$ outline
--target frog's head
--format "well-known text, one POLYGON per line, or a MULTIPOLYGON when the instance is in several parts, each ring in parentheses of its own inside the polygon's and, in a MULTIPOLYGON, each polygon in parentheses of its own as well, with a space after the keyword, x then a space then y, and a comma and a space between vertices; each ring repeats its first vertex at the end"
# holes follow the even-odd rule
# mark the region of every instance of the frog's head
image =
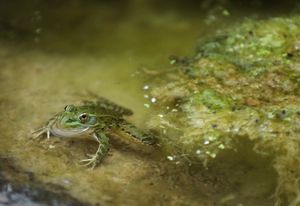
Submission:
POLYGON ((96 115, 90 113, 84 110, 83 108, 74 106, 75 105, 67 105, 64 110, 64 111, 60 113, 55 123, 55 124, 52 125, 51 132, 57 136, 67 137, 80 136, 84 135, 85 134, 93 132, 93 130, 97 124, 97 119, 96 115))

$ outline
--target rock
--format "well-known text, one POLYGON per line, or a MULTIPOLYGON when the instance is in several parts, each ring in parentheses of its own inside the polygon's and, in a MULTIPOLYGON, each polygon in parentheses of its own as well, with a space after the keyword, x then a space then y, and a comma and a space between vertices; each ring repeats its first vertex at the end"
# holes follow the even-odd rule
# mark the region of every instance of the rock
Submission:
POLYGON ((42 183, 36 180, 35 179, 32 173, 24 171, 14 165, 11 160, 4 158, 0 158, 0 205, 15 206, 42 206, 47 205, 51 206, 62 205, 69 205, 76 206, 87 205, 89 204, 84 204, 67 194, 67 192, 62 188, 56 185, 53 185, 42 183))

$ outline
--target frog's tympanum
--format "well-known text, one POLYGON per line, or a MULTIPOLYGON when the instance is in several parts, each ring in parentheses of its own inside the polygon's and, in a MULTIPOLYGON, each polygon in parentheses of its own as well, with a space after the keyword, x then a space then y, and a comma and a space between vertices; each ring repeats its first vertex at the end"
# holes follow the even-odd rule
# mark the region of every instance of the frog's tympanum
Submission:
POLYGON ((48 140, 51 135, 64 138, 84 137, 83 138, 91 137, 96 140, 99 144, 98 148, 95 154, 89 155, 89 159, 80 160, 87 163, 85 165, 91 165, 93 168, 99 164, 108 152, 110 146, 108 136, 112 129, 119 129, 140 142, 149 145, 153 145, 155 142, 155 137, 140 130, 132 124, 125 120, 122 116, 128 116, 133 114, 131 110, 120 106, 103 98, 98 98, 96 102, 88 101, 84 101, 82 105, 78 106, 72 105, 67 105, 62 112, 59 113, 54 116, 47 122, 45 126, 36 131, 36 138, 46 133, 48 140))

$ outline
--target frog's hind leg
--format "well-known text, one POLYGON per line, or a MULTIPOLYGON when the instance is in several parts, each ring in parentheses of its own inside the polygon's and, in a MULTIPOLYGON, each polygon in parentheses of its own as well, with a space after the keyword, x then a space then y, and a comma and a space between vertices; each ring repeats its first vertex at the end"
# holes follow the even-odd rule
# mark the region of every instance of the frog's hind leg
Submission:
POLYGON ((104 133, 100 132, 96 134, 94 132, 93 136, 99 144, 98 148, 95 154, 89 155, 87 155, 91 158, 87 159, 81 160, 81 162, 88 162, 84 165, 87 166, 91 166, 92 169, 96 167, 99 163, 100 164, 103 159, 107 154, 109 149, 109 140, 104 133))
POLYGON ((118 126, 122 131, 126 133, 133 138, 139 142, 144 143, 142 144, 153 145, 156 143, 157 143, 157 138, 153 135, 149 133, 146 133, 138 128, 134 125, 126 121, 124 121, 120 123, 119 122, 118 126))

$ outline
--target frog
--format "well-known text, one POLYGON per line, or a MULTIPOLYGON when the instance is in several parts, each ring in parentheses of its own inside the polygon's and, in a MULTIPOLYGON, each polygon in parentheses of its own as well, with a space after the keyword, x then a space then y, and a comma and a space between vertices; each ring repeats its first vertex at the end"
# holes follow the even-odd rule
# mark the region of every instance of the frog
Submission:
POLYGON ((153 146, 157 144, 157 137, 150 132, 146 132, 138 128, 133 124, 126 120, 125 117, 133 114, 132 110, 119 105, 105 98, 99 97, 94 101, 84 101, 79 105, 70 104, 65 106, 63 111, 59 112, 49 119, 44 126, 33 132, 36 138, 46 136, 48 140, 51 136, 63 138, 61 139, 82 138, 93 138, 98 144, 97 151, 93 154, 87 154, 88 158, 80 161, 84 166, 89 166, 93 169, 101 163, 106 155, 107 155, 110 148, 109 137, 113 130, 119 130, 124 133, 125 133, 134 140, 140 143, 153 146))

